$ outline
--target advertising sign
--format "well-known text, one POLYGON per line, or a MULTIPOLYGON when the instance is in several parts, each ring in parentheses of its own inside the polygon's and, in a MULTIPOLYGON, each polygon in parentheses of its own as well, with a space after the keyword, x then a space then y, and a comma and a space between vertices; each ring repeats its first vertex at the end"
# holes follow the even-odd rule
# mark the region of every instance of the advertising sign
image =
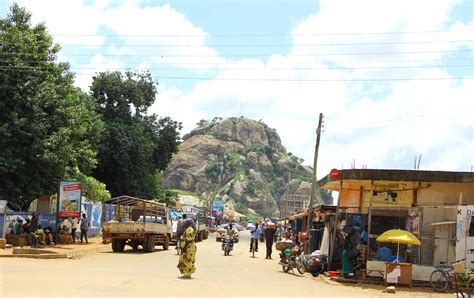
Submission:
POLYGON ((58 218, 75 217, 80 217, 81 199, 81 182, 68 182, 62 181, 60 183, 60 187, 58 199, 58 218))
POLYGON ((224 213, 224 201, 212 201, 212 208, 211 215, 214 217, 219 219, 223 217, 224 213))
POLYGON ((360 208, 361 200, 361 192, 358 188, 357 185, 349 185, 347 189, 345 188, 341 190, 340 197, 340 201, 339 206, 345 208, 360 208))

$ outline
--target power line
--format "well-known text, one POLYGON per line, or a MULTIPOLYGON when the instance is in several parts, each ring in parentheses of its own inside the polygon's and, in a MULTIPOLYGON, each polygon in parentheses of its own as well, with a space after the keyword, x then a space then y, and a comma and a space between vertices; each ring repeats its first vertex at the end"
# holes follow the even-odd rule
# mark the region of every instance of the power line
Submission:
MULTIPOLYGON (((373 79, 290 79, 268 78, 235 78, 203 77, 191 77, 169 76, 157 76, 157 79, 163 79, 186 80, 202 80, 225 81, 241 81, 264 82, 356 82, 391 81, 423 81, 446 80, 470 79, 474 79, 474 77, 440 77, 418 78, 389 78, 379 79, 381 78, 373 79)), ((96 75, 98 73, 75 73, 75 75, 79 75, 90 76, 96 75)), ((6 67, 0 67, 0 69, 11 70, 10 68, 6 67)), ((22 71, 31 71, 28 69, 16 69, 22 71)))
MULTIPOLYGON (((347 70, 370 69, 421 69, 434 67, 439 68, 455 68, 474 67, 474 64, 462 64, 460 65, 434 65, 412 66, 391 66, 369 67, 294 67, 279 68, 269 67, 264 67, 260 68, 254 67, 218 67, 196 68, 185 68, 181 67, 174 69, 163 67, 159 68, 151 67, 146 69, 152 71, 163 70, 172 71, 195 70, 266 70, 264 71, 273 70, 347 70)), ((31 68, 44 69, 48 69, 56 66, 57 65, 43 66, 13 65, 0 65, 0 67, 15 69, 27 69, 31 68)), ((71 69, 80 70, 102 70, 104 67, 77 67, 71 66, 71 69)), ((124 66, 122 67, 110 67, 111 70, 127 70, 136 66, 124 66)), ((24 63, 34 63, 38 61, 20 61, 24 63)), ((8 63, 8 61, 0 61, 0 63, 8 63)), ((102 65, 110 65, 106 63, 102 65)))
POLYGON ((355 159, 349 152, 347 149, 347 147, 341 142, 340 142, 338 138, 328 130, 326 128, 326 132, 340 145, 350 158, 351 159, 355 159))
MULTIPOLYGON (((439 51, 410 51, 406 52, 402 51, 398 52, 379 52, 345 53, 329 53, 307 54, 291 54, 292 57, 307 57, 330 56, 353 56, 376 55, 389 55, 412 54, 419 54, 442 53, 460 53, 467 52, 471 53, 474 50, 441 50, 439 51)), ((214 58, 225 57, 267 57, 272 55, 270 54, 223 54, 207 55, 189 54, 185 55, 171 54, 107 54, 101 54, 101 56, 106 57, 159 57, 163 58, 172 57, 184 57, 189 58, 210 57, 214 58)), ((13 55, 17 56, 24 55, 38 55, 35 53, 30 53, 6 52, 2 52, 1 55, 13 55)), ((92 56, 89 54, 73 54, 61 53, 66 56, 71 57, 92 56)))
MULTIPOLYGON (((150 47, 173 48, 208 48, 247 47, 305 47, 334 46, 355 46, 378 45, 390 45, 413 44, 422 44, 445 43, 473 42, 474 40, 445 40, 443 41, 426 41, 388 42, 354 43, 330 43, 308 44, 211 44, 207 45, 203 44, 198 45, 188 44, 175 44, 177 45, 169 44, 122 44, 118 46, 122 47, 150 47)), ((117 46, 117 44, 72 44, 62 43, 61 46, 66 47, 104 47, 117 46)))
POLYGON ((329 144, 340 157, 345 161, 350 163, 351 162, 347 160, 346 157, 341 154, 337 148, 333 145, 332 141, 328 139, 329 138, 324 135, 322 135, 327 144, 329 144))
POLYGON ((429 113, 427 113, 412 115, 405 116, 396 118, 388 119, 373 121, 368 121, 353 123, 355 122, 349 123, 336 124, 334 127, 346 127, 350 126, 351 127, 356 126, 362 124, 372 124, 379 123, 396 121, 406 119, 416 118, 423 117, 428 117, 432 115, 441 114, 445 115, 454 112, 463 111, 471 109, 474 109, 474 107, 465 107, 457 109, 448 111, 444 111, 446 110, 429 113))
MULTIPOLYGON (((386 128, 400 126, 407 125, 422 124, 432 122, 442 122, 443 120, 456 118, 457 119, 466 116, 472 117, 472 113, 468 113, 470 114, 459 114, 449 117, 444 117, 444 116, 440 119, 433 119, 421 121, 413 122, 405 122, 394 124, 381 126, 377 126, 357 127, 346 128, 344 129, 351 130, 358 130, 373 129, 386 128)), ((333 127, 338 127, 336 126, 335 126, 333 127)))
POLYGON ((292 34, 211 34, 142 34, 144 35, 136 34, 80 34, 58 33, 51 33, 51 35, 56 36, 86 37, 109 37, 113 36, 124 37, 135 37, 139 38, 144 37, 204 37, 276 37, 305 36, 338 36, 361 35, 387 35, 410 34, 444 33, 474 32, 474 30, 436 30, 414 31, 404 31, 382 32, 352 32, 318 33, 314 33, 300 34, 296 33, 292 34))

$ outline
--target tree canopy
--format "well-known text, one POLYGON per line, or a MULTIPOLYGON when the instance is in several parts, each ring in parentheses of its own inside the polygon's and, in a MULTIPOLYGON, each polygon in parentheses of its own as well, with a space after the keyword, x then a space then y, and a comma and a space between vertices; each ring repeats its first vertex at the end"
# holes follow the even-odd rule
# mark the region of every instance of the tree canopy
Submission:
POLYGON ((100 115, 96 112, 97 105, 93 98, 74 86, 74 76, 67 63, 57 62, 57 54, 60 49, 59 45, 53 43, 53 39, 43 23, 32 25, 31 16, 25 9, 14 4, 5 20, 0 18, 0 197, 8 200, 11 208, 25 210, 32 200, 45 193, 56 193, 59 181, 72 173, 73 168, 82 173, 89 174, 96 164, 96 147, 104 127, 100 115))
POLYGON ((91 93, 99 105, 98 110, 102 115, 105 122, 106 130, 100 143, 98 157, 99 162, 94 174, 99 180, 104 181, 113 196, 122 195, 129 195, 148 198, 156 198, 162 193, 156 181, 157 172, 164 170, 178 148, 180 137, 181 124, 168 117, 160 118, 155 115, 147 115, 148 109, 154 102, 157 91, 156 85, 149 72, 136 72, 128 71, 124 73, 118 72, 108 72, 100 73, 92 79, 91 93))

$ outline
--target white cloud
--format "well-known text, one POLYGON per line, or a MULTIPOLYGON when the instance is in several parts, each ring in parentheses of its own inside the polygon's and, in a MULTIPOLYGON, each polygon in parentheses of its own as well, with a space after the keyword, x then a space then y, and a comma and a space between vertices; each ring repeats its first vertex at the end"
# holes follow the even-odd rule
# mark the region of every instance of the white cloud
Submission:
MULTIPOLYGON (((355 157, 357 166, 365 163, 370 167, 411 167, 413 154, 423 153, 422 169, 468 170, 474 162, 473 124, 474 94, 472 80, 459 80, 377 82, 309 81, 303 82, 231 81, 221 80, 235 78, 256 79, 333 80, 401 78, 414 79, 437 77, 451 77, 451 73, 436 67, 416 68, 392 68, 396 66, 430 66, 444 63, 442 51, 455 50, 462 46, 472 49, 474 43, 411 43, 416 42, 472 39, 472 33, 458 30, 474 30, 473 23, 453 22, 450 12, 459 1, 440 0, 436 1, 353 1, 331 0, 321 1, 319 11, 305 18, 294 27, 292 38, 294 45, 288 55, 275 54, 262 61, 252 59, 229 61, 220 56, 218 51, 207 46, 209 37, 204 28, 194 25, 186 16, 169 5, 150 7, 137 6, 137 1, 127 1, 115 7, 105 0, 87 6, 78 0, 62 1, 22 1, 33 14, 35 20, 45 20, 50 32, 94 35, 105 28, 120 36, 120 40, 103 38, 69 41, 57 35, 56 40, 68 43, 104 44, 111 45, 88 60, 88 66, 109 69, 123 67, 130 61, 142 67, 165 63, 176 68, 190 69, 204 67, 193 62, 210 62, 205 66, 218 70, 214 80, 196 81, 189 90, 184 91, 168 80, 160 85, 156 103, 150 110, 161 115, 168 115, 184 123, 184 132, 191 130, 199 120, 242 115, 256 119, 262 119, 270 126, 276 128, 288 150, 312 164, 317 118, 319 113, 324 112, 326 117, 319 162, 318 177, 324 176, 332 167, 348 166, 355 157), (447 31, 451 32, 405 34, 321 35, 327 33, 447 31), (386 55, 345 55, 349 53, 415 52, 425 53, 386 55), (320 46, 307 46, 311 44, 342 44, 372 43, 372 45, 320 46), (206 58, 190 57, 173 57, 168 55, 206 55, 206 58), (170 45, 196 45, 200 47, 170 47, 170 45), (128 60, 121 56, 112 55, 137 55, 128 60), (165 35, 188 35, 188 37, 165 37, 165 35), (134 48, 130 45, 152 45, 134 48), (249 68, 236 70, 231 68, 249 68)), ((81 77, 77 83, 83 88, 91 82, 81 77)))

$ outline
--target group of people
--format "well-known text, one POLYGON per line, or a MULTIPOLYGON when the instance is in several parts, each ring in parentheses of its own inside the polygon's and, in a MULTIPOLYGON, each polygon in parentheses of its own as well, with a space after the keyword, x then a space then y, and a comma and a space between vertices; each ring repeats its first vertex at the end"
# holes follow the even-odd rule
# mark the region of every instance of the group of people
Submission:
POLYGON ((26 221, 18 217, 16 221, 13 225, 10 233, 16 235, 22 235, 25 237, 27 244, 33 247, 38 247, 41 245, 49 245, 54 244, 53 239, 53 229, 49 226, 43 229, 41 225, 38 224, 38 218, 36 214, 33 214, 31 219, 27 218, 26 221))
POLYGON ((259 223, 255 223, 254 227, 251 228, 250 233, 250 246, 249 251, 252 252, 253 247, 257 253, 258 251, 258 246, 259 240, 265 242, 266 246, 266 259, 272 259, 271 254, 272 256, 272 250, 273 244, 276 239, 275 236, 277 232, 277 228, 275 224, 267 224, 263 223, 259 225, 259 223))
POLYGON ((88 243, 87 233, 90 228, 90 223, 85 213, 82 217, 77 219, 74 217, 64 220, 61 225, 59 230, 59 234, 64 235, 71 235, 72 237, 73 243, 75 243, 76 239, 81 243, 85 242, 88 243), (80 229, 80 239, 76 234, 78 229, 80 229))
MULTIPOLYGON (((43 228, 39 223, 37 214, 33 214, 31 218, 22 219, 19 216, 11 227, 10 233, 16 235, 22 235, 25 237, 27 244, 33 247, 38 247, 42 245, 54 245, 54 229, 50 226, 43 228)), ((83 214, 82 219, 70 218, 63 221, 58 230, 58 234, 63 235, 71 235, 74 243, 77 238, 79 242, 79 238, 76 233, 79 227, 80 231, 80 242, 83 243, 84 239, 86 243, 88 243, 87 232, 90 228, 90 224, 85 213, 83 214)))

